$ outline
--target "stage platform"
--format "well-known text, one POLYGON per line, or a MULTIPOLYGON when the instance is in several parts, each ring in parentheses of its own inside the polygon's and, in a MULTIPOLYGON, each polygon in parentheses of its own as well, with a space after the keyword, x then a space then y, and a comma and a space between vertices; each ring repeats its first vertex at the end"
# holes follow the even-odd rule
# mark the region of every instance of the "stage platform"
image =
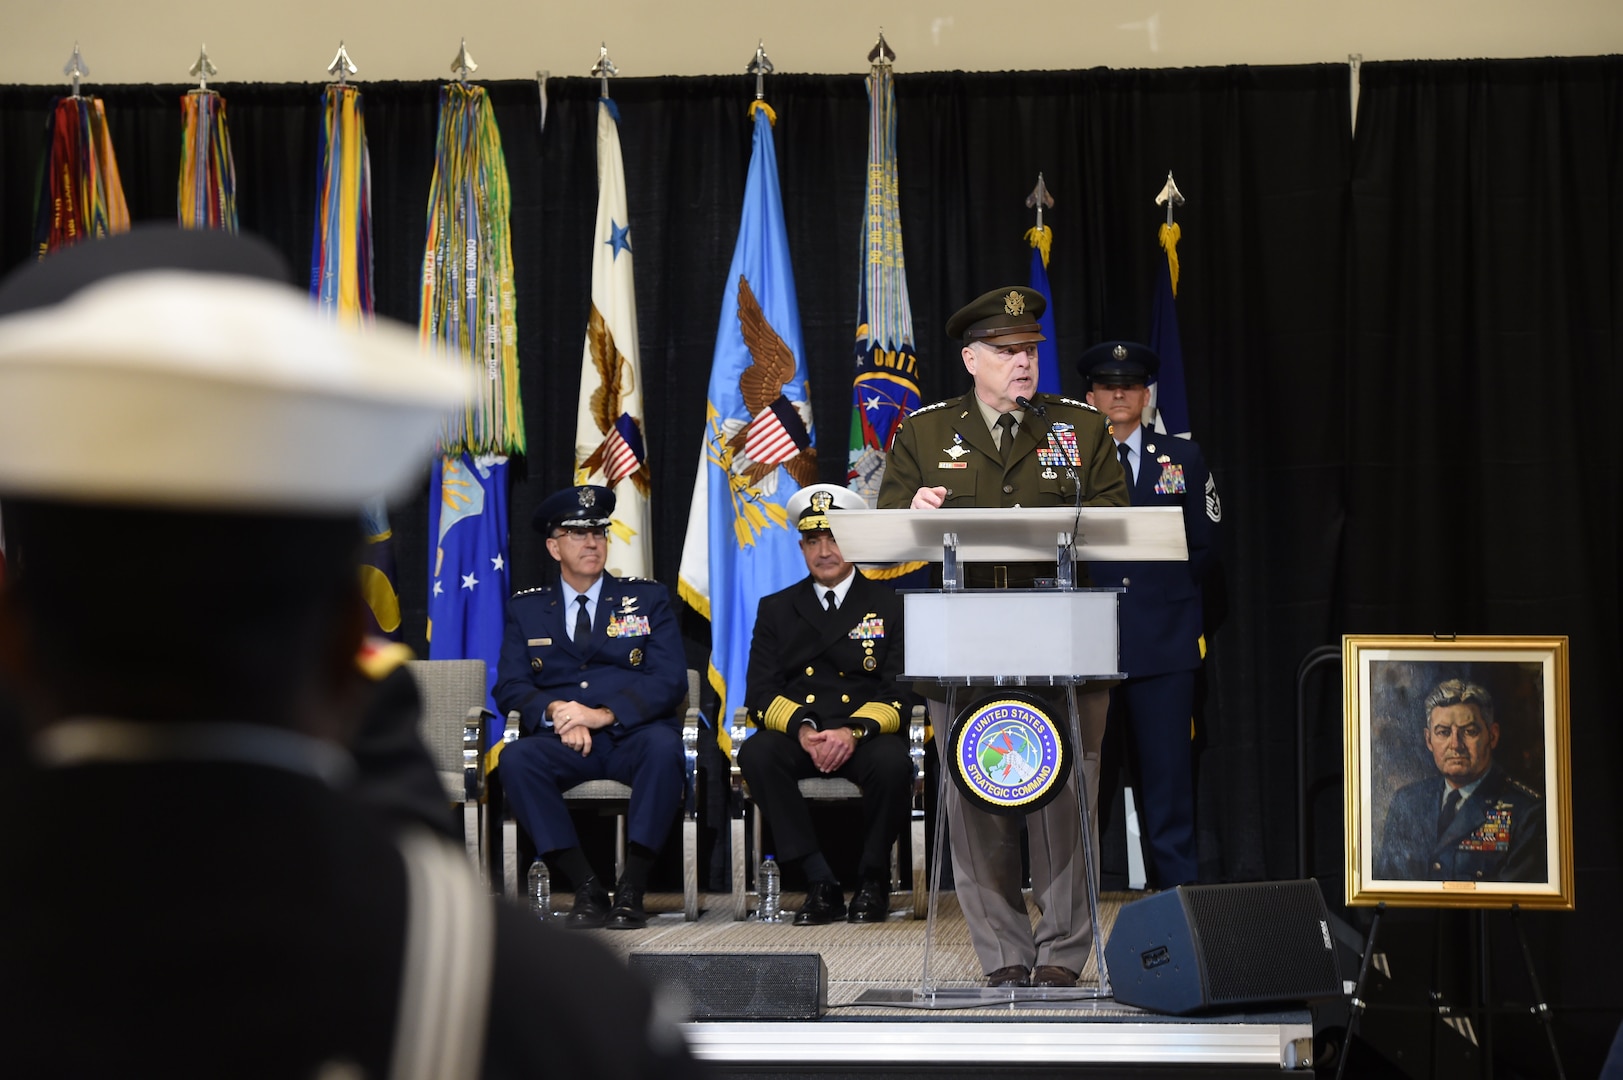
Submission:
MULTIPOLYGON (((827 1011, 819 1020, 691 1021, 686 1027, 693 1049, 722 1075, 735 1077, 860 1076, 866 1080, 934 1076, 1107 1076, 1120 1077, 1275 1076, 1286 1070, 1312 1074, 1312 1015, 1307 1009, 1177 1018, 1063 991, 1025 991, 995 1002, 955 1001, 951 1008, 872 1003, 877 996, 910 1001, 921 984, 925 924, 896 911, 885 924, 809 927, 731 920, 729 897, 710 895, 700 920, 685 923, 678 912, 659 913, 644 931, 590 931, 619 954, 708 954, 817 953, 827 966, 827 1011)), ((983 982, 955 896, 942 894, 931 964, 933 981, 943 997, 974 999, 983 982)), ((1106 937, 1117 909, 1142 894, 1120 893, 1101 897, 1101 919, 1106 937)), ((1082 986, 1097 991, 1097 977, 1090 962, 1082 986)), ((783 901, 793 911, 802 899, 790 893, 783 901)))

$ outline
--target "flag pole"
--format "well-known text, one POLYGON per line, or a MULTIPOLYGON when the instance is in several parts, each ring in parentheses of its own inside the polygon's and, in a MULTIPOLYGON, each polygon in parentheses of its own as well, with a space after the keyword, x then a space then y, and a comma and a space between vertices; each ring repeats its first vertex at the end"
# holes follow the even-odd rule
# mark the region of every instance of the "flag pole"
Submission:
POLYGON ((609 86, 609 79, 618 75, 618 67, 611 61, 605 42, 601 42, 598 60, 590 70, 589 74, 599 79, 600 83, 600 96, 605 100, 610 99, 609 86))

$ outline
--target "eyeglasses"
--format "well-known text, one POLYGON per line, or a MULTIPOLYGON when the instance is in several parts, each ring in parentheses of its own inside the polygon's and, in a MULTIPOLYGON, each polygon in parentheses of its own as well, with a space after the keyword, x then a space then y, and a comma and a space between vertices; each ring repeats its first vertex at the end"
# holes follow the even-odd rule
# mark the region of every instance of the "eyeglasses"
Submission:
POLYGON ((602 526, 567 526, 558 528, 554 533, 554 537, 562 537, 566 536, 577 541, 583 541, 588 538, 605 539, 607 530, 602 526))

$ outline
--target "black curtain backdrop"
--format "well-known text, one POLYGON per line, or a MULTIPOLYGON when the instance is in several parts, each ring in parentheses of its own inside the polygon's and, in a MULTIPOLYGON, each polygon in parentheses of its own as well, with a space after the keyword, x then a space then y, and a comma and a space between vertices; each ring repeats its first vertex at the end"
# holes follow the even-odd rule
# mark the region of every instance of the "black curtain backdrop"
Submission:
MULTIPOLYGON (((1619 440, 1623 219, 1613 205, 1623 143, 1623 57, 1364 64, 1355 139, 1346 66, 900 75, 896 78, 903 233, 925 402, 962 391, 969 381, 941 326, 955 307, 988 288, 1027 280, 1026 197, 1041 170, 1056 199, 1051 280, 1066 391, 1081 393, 1074 358, 1098 339, 1146 336, 1162 209, 1152 203, 1170 168, 1185 194, 1179 308, 1193 424, 1224 498, 1225 562, 1214 600, 1200 746, 1200 851, 1204 881, 1296 877, 1296 671, 1305 654, 1348 633, 1566 634, 1572 638, 1572 748, 1578 912, 1524 916, 1561 1018, 1564 1053, 1596 1056, 1623 1008, 1607 920, 1620 903, 1617 769, 1623 758, 1612 677, 1619 664, 1619 440)), ((748 159, 753 78, 616 79, 636 267, 658 578, 674 587, 696 468, 712 349, 748 159)), ((545 581, 550 561, 527 519, 544 494, 569 482, 595 205, 595 79, 552 79, 545 132, 535 83, 486 83, 498 114, 512 187, 522 385, 531 454, 517 471, 512 500, 514 587, 545 581)), ((867 93, 860 76, 773 76, 768 84, 825 481, 844 482, 866 160, 867 93)), ((310 255, 321 104, 317 85, 222 85, 235 152, 242 228, 268 236, 304 274, 310 255)), ((372 160, 378 312, 414 323, 439 90, 432 82, 363 85, 372 160)), ((105 101, 133 217, 173 219, 183 86, 91 86, 105 101)), ((1334 666, 1308 692, 1309 867, 1334 900, 1343 888, 1341 685, 1334 666)), ((0 87, 0 265, 30 258, 33 193, 53 87, 0 87)), ((425 497, 393 513, 409 641, 422 649, 427 550, 425 497)), ((1519 977, 1519 953, 1501 929, 1498 976, 1519 977)), ((690 655, 704 656, 707 626, 689 615, 690 655)))

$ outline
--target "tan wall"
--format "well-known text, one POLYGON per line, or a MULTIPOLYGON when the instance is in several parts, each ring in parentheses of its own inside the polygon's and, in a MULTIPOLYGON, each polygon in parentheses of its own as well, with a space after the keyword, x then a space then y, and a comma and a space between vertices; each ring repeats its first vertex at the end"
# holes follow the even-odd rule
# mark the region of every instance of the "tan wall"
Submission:
POLYGON ((443 78, 463 36, 479 68, 475 79, 531 78, 539 68, 558 76, 588 74, 603 39, 624 76, 742 73, 760 37, 779 72, 859 72, 880 25, 898 54, 897 71, 1118 68, 1342 62, 1353 52, 1373 60, 1604 54, 1623 51, 1623 0, 1245 0, 1008 0, 970 4, 955 0, 716 0, 690 4, 677 0, 488 0, 480 4, 439 0, 272 0, 255 4, 185 0, 0 0, 0 83, 55 83, 77 40, 91 71, 89 83, 182 82, 204 43, 222 82, 325 80, 324 69, 343 38, 365 80, 443 78))

